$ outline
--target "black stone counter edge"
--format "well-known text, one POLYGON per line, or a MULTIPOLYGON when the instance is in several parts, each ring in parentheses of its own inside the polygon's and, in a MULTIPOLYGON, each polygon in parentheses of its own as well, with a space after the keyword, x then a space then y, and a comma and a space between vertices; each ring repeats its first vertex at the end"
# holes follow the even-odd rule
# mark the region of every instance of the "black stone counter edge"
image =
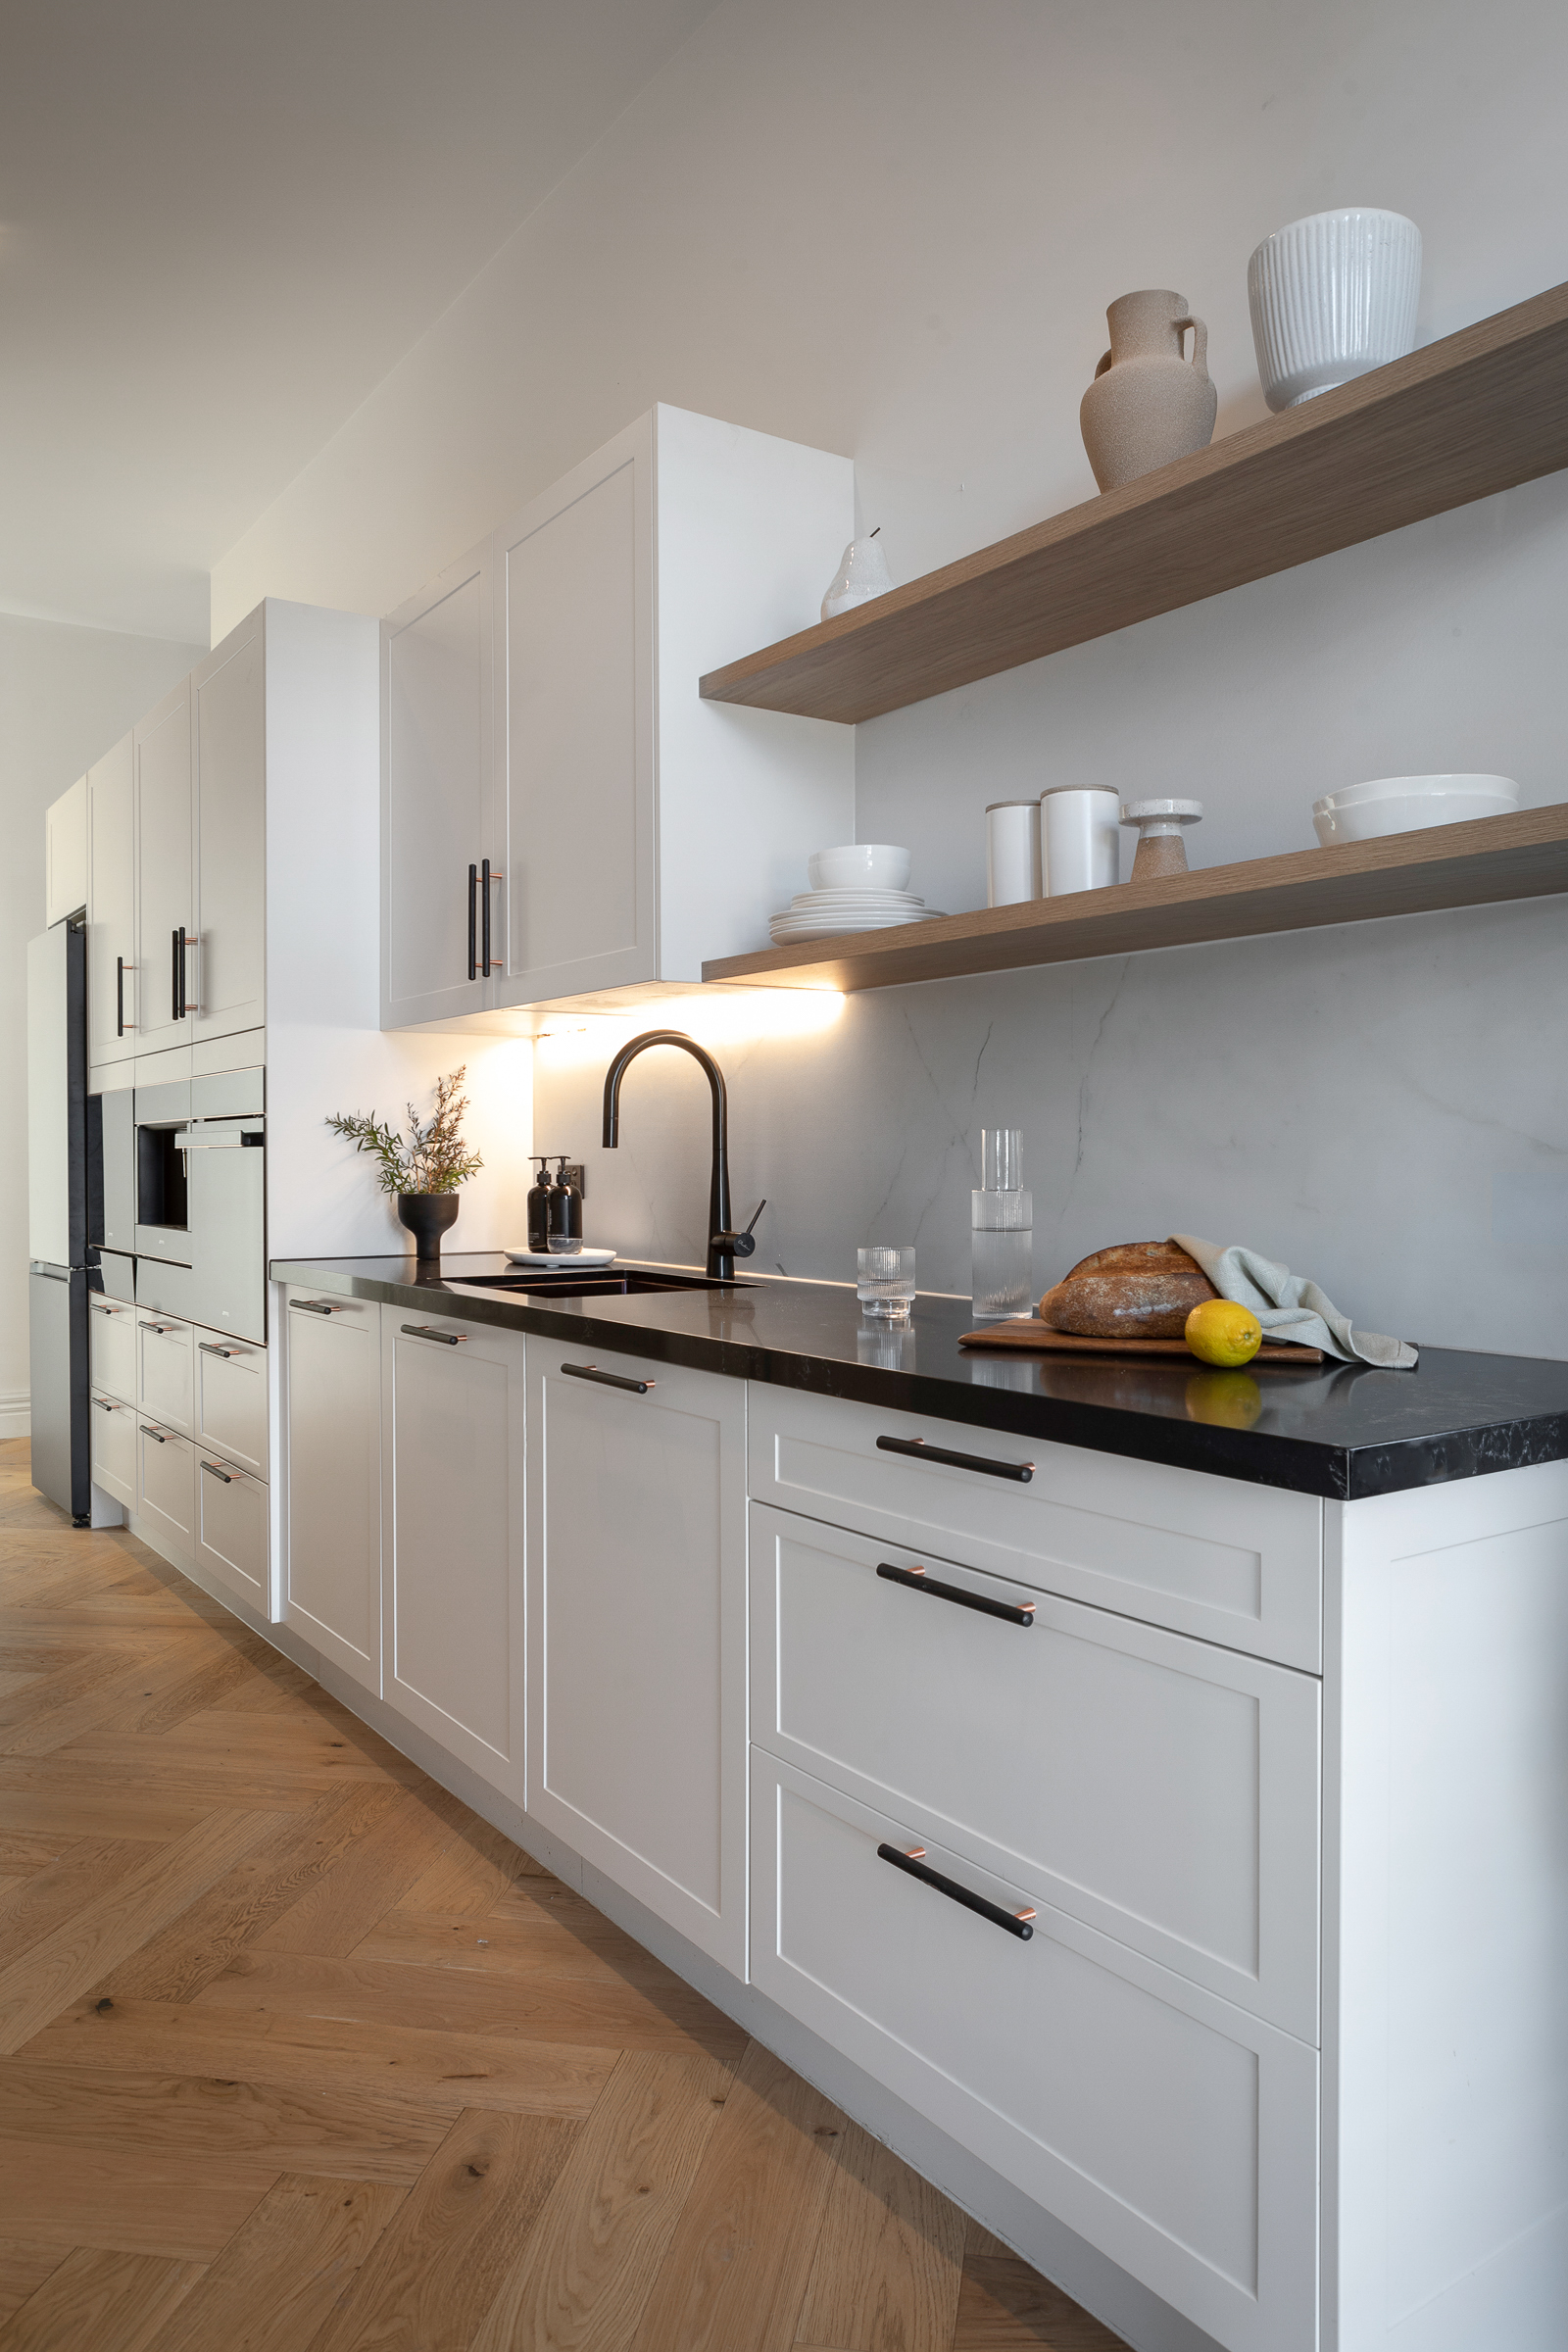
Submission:
POLYGON ((903 1373, 827 1357, 597 1319, 581 1309, 562 1316, 534 1302, 442 1291, 438 1304, 427 1288, 389 1282, 305 1261, 276 1260, 270 1276, 378 1302, 514 1329, 580 1348, 586 1341, 612 1350, 991 1430, 1346 1501, 1361 1499, 1568 1457, 1568 1415, 1542 1416, 1361 1448, 1326 1446, 1055 1399, 1041 1399, 951 1382, 938 1375, 903 1373))

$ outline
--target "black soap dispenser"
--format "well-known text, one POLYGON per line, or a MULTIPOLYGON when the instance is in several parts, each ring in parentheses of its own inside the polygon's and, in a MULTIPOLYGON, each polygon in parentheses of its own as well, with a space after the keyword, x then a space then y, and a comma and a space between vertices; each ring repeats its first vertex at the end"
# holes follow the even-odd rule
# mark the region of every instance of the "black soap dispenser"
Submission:
POLYGON ((530 1158, 537 1158, 539 1174, 527 1195, 527 1246, 530 1253, 547 1254, 550 1248, 550 1199, 554 1189, 549 1176, 548 1157, 530 1154, 530 1158))
POLYGON ((558 1157, 556 1180, 548 1195, 548 1248, 551 1254, 576 1254, 582 1249, 582 1198, 579 1189, 567 1180, 565 1157, 558 1157))

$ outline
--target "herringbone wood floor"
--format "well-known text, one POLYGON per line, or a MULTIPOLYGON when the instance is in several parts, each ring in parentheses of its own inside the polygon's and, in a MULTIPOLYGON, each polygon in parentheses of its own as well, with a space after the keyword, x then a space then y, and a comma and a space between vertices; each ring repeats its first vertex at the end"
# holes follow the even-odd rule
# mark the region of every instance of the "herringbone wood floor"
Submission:
POLYGON ((32 1491, 24 1442, 0 1445, 0 2352, 1119 2352, 1113 2338, 592 1908, 456 1801, 127 1533, 80 1533, 32 1491))

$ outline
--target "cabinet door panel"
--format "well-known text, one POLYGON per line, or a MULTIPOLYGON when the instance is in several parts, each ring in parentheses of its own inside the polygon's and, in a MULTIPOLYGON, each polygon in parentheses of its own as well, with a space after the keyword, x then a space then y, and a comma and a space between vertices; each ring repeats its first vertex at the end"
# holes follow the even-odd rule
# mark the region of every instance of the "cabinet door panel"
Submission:
POLYGON ((91 1386, 123 1403, 133 1404, 137 1396, 137 1353, 136 1313, 133 1306, 98 1297, 89 1299, 89 1337, 91 1386))
POLYGON ((184 1565, 194 1560, 196 1545, 194 1526, 194 1453, 187 1439, 140 1419, 137 1425, 137 1511, 176 1564, 184 1565))
POLYGON ((1025 1881, 1064 1911, 1311 2042, 1318 2038, 1319 1688, 1315 1678, 937 1561, 756 1504, 751 1507, 753 1740, 871 1805, 912 1806, 982 1866, 1025 1881), (999 1618, 942 1591, 1015 1612, 999 1618))
POLYGON ((501 710, 507 835, 505 1001, 516 1003, 653 979, 658 972, 655 906, 651 507, 652 448, 646 423, 625 434, 497 535, 498 631, 503 661, 501 710))
POLYGON ((197 949, 188 965, 195 1037, 226 1037, 265 1021, 265 738, 263 635, 260 617, 255 617, 192 675, 197 949))
POLYGON ((88 873, 86 815, 87 790, 84 776, 46 810, 46 925, 50 927, 79 910, 88 901, 88 873))
POLYGON ((738 1976, 745 1962, 745 1614, 744 1386, 730 1379, 617 1354, 597 1359, 600 1371, 648 1384, 642 1395, 573 1376, 564 1366, 593 1364, 592 1354, 534 1338, 529 1345, 529 1812, 738 1976))
POLYGON ((495 855, 487 819, 490 788, 490 561, 488 542, 388 619, 382 630, 383 751, 382 1024, 386 1028, 478 1009, 487 1000, 484 980, 468 974, 468 866, 495 855))
POLYGON ((216 1449, 230 1463, 236 1463, 265 1480, 268 1474, 268 1356, 266 1348, 226 1336, 220 1342, 197 1331, 195 1359, 195 1435, 199 1444, 216 1449))
POLYGON ((754 1749, 753 1979, 762 1990, 1234 2352, 1311 2352, 1316 2341, 1317 2052, 1049 1908, 1036 1889, 995 1878, 930 1838, 922 1823, 866 1808, 754 1749), (1029 1940, 884 1859, 878 1846, 920 1857, 926 1869, 1011 1918, 1033 1907, 1029 1940))
POLYGON ((132 1057, 136 1050, 141 987, 136 962, 136 886, 134 852, 134 797, 132 737, 128 735, 87 772, 87 811, 89 875, 87 947, 88 1068, 132 1057))
MULTIPOLYGON (((134 733, 138 978, 136 1050, 139 1055, 187 1042, 191 1033, 190 1015, 176 1016, 175 934, 182 929, 189 940, 195 932, 192 846, 192 790, 191 699, 188 679, 134 733)), ((192 999, 195 956, 186 958, 184 996, 192 999)))
POLYGON ((387 1307, 383 1316, 383 1410, 390 1433, 385 1473, 384 1650, 387 1699, 521 1807, 524 1791, 523 1690, 523 1336, 438 1317, 421 1328, 407 1311, 387 1307))
POLYGON ((269 1493, 267 1485, 198 1447, 195 1456, 195 1546, 197 1563, 263 1614, 269 1614, 269 1493))
POLYGON ((129 1511, 137 1509, 137 1423, 133 1406, 113 1396, 93 1393, 91 1399, 90 1422, 91 1431, 90 1449, 92 1480, 129 1511))
POLYGON ((285 1295, 288 1458, 287 1548, 283 1613, 285 1620, 377 1696, 381 1689, 380 1584, 380 1399, 379 1308, 372 1302, 334 1298, 291 1287, 285 1295))
POLYGON ((138 1316, 136 1333, 137 1350, 137 1403, 140 1410, 164 1425, 189 1436, 193 1431, 193 1334, 191 1325, 174 1319, 138 1316))

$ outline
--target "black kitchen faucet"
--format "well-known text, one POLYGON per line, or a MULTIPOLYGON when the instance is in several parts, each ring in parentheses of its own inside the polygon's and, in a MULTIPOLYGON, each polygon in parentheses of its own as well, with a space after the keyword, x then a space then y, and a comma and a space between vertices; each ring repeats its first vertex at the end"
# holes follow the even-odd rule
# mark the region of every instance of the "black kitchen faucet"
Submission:
POLYGON ((730 1199, 727 1149, 727 1098, 723 1075, 710 1055, 687 1034, 667 1029, 643 1033, 623 1046, 610 1064, 605 1081, 602 1141, 606 1150, 618 1147, 619 1095, 622 1078, 631 1061, 646 1049, 657 1046, 675 1046, 692 1055, 707 1073, 712 1100, 712 1144, 706 1272, 710 1279, 733 1280, 735 1256, 750 1257, 756 1246, 752 1230, 765 1203, 761 1200, 747 1230, 730 1230, 730 1199))

